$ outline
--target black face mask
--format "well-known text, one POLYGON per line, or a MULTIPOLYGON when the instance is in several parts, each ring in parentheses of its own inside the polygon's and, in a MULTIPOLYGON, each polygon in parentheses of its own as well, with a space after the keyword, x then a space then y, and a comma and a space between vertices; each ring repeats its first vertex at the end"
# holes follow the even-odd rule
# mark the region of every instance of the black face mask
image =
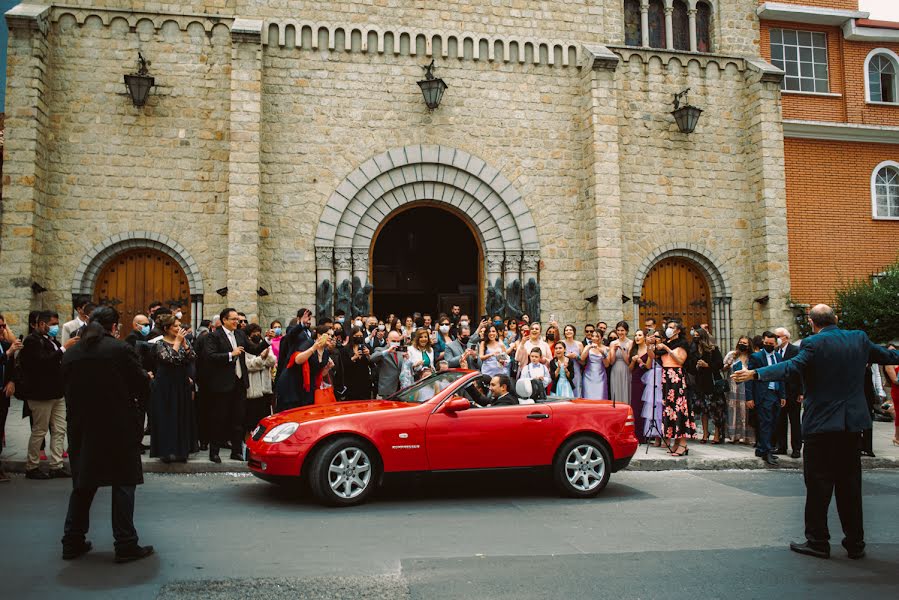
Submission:
POLYGON ((459 339, 462 344, 467 344, 467 343, 469 340, 470 336, 460 336, 459 339))
POLYGON ((764 347, 765 351, 769 353, 773 353, 777 347, 774 345, 765 344, 764 347))
POLYGON ((354 337, 353 339, 353 343, 357 345, 361 345, 363 342, 364 338, 362 337, 354 337))
POLYGON ((738 350, 742 352, 744 352, 748 350, 748 346, 745 344, 739 344, 737 347, 738 350))

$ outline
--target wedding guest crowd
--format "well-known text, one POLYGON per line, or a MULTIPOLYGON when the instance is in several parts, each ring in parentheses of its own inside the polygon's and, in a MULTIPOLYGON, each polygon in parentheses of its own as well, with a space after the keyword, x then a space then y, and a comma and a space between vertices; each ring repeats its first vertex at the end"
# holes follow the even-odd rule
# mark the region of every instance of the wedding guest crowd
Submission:
MULTIPOLYGON (((290 321, 272 320, 266 329, 233 307, 202 321, 195 332, 184 324, 181 307, 154 302, 127 325, 126 341, 150 379, 149 392, 133 399, 150 440, 149 455, 164 462, 184 462, 198 451, 208 451, 208 460, 221 463, 220 450, 227 449, 232 460, 244 460, 243 440, 261 419, 275 412, 317 403, 389 397, 400 389, 441 370, 460 368, 508 378, 510 396, 523 381, 530 401, 551 397, 608 400, 632 407, 637 437, 678 457, 689 455, 688 442, 750 444, 763 461, 776 466, 779 455, 801 456, 802 438, 799 423, 804 385, 798 377, 784 382, 737 382, 733 373, 777 364, 798 354, 788 329, 781 327, 754 337, 740 336, 733 348, 720 348, 706 323, 688 327, 677 319, 646 319, 643 328, 632 331, 628 322, 619 320, 611 331, 604 320, 581 327, 552 320, 544 325, 524 315, 518 319, 486 315, 475 323, 455 305, 448 314, 364 315, 349 317, 341 311, 314 324, 312 311, 302 307, 290 321)), ((0 315, 0 375, 3 381, 0 426, 6 421, 11 396, 23 399, 32 423, 26 474, 31 480, 70 476, 63 466, 67 422, 60 365, 66 350, 79 343, 96 307, 86 298, 75 303, 76 318, 60 326, 56 313, 33 313, 28 336, 17 340, 0 315), (41 450, 49 432, 49 471, 40 470, 41 450)), ((899 397, 896 367, 887 367, 882 373, 876 365, 869 370, 869 407, 873 413, 890 396, 899 397)), ((862 437, 862 452, 873 455, 870 435, 862 437)))

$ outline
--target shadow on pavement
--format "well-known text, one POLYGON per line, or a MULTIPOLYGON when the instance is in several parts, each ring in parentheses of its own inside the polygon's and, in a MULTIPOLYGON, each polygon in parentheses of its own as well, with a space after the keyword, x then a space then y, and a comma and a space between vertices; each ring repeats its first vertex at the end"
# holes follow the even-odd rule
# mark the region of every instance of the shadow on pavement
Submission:
POLYGON ((100 591, 124 588, 140 585, 152 581, 158 576, 160 569, 160 559, 158 553, 133 563, 119 564, 114 564, 114 551, 99 552, 95 549, 89 553, 73 561, 67 562, 57 575, 56 579, 59 584, 66 587, 87 591, 100 591))

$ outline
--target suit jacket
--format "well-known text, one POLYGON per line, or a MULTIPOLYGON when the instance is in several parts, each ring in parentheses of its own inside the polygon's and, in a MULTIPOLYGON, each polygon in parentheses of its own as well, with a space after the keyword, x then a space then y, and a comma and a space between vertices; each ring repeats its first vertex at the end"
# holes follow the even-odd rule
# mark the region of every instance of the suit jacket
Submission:
MULTIPOLYGON (((776 382, 775 391, 779 399, 785 398, 785 387, 783 382, 786 377, 776 377, 762 381, 761 379, 748 382, 745 388, 747 401, 753 401, 760 400, 767 389, 771 381, 776 382)), ((768 365, 766 353, 763 349, 750 355, 748 367, 751 370, 758 370, 768 365)), ((778 354, 775 351, 774 358, 778 363, 782 362, 778 354)))
MULTIPOLYGON (((245 389, 249 387, 249 381, 245 355, 243 354, 236 358, 230 357, 232 347, 225 333, 224 328, 220 328, 207 336, 203 345, 204 364, 202 368, 207 391, 214 393, 223 393, 232 391, 236 385, 237 379, 235 375, 235 361, 239 361, 241 368, 241 376, 240 380, 245 389)), ((264 339, 258 344, 251 341, 242 330, 236 329, 234 333, 237 346, 242 346, 246 352, 258 356, 269 345, 264 339)))
POLYGON ((405 359, 401 353, 393 352, 388 351, 388 347, 380 347, 375 350, 370 359, 376 367, 378 371, 378 395, 384 397, 388 396, 399 390, 399 378, 405 359))
POLYGON ((63 324, 60 329, 60 344, 65 345, 69 339, 75 335, 83 326, 80 320, 76 318, 63 324))
POLYGON ((35 331, 24 338, 23 346, 17 357, 18 365, 16 371, 16 396, 23 400, 47 400, 63 398, 64 394, 60 365, 63 355, 61 347, 56 341, 35 331))
POLYGON ((461 368, 461 358, 466 348, 459 339, 455 339, 445 346, 444 353, 444 358, 447 362, 449 368, 461 368))
MULTIPOLYGON (((797 375, 788 378, 785 383, 786 385, 786 399, 789 401, 794 402, 798 400, 798 396, 804 393, 803 389, 803 384, 801 376, 797 375)), ((781 361, 790 360, 799 354, 799 348, 795 345, 791 343, 786 347, 781 361)))
POLYGON ((140 444, 143 433, 143 415, 136 400, 149 394, 149 380, 146 372, 142 369, 135 351, 125 343, 107 335, 93 343, 80 342, 68 350, 62 360, 62 375, 65 385, 68 431, 74 488, 85 488, 115 485, 134 485, 143 483, 140 444))
POLYGON ((872 423, 864 393, 865 368, 868 363, 885 364, 899 364, 899 351, 891 351, 872 343, 864 332, 841 330, 835 326, 824 327, 819 333, 804 340, 796 357, 757 371, 758 379, 762 381, 780 380, 793 376, 801 376, 805 387, 804 411, 802 417, 802 435, 841 431, 858 432, 871 427, 872 423))

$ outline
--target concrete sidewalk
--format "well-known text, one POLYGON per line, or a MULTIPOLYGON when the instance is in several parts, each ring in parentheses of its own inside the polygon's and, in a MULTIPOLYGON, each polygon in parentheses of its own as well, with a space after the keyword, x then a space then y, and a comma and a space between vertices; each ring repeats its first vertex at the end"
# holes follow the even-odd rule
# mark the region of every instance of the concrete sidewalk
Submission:
MULTIPOLYGON (((701 444, 698 439, 689 442, 689 455, 683 458, 669 456, 666 449, 640 446, 627 470, 634 471, 699 470, 757 469, 772 469, 755 456, 752 446, 728 444, 701 444)), ((0 457, 4 469, 10 472, 24 472, 28 438, 30 434, 29 421, 21 418, 22 402, 13 398, 6 426, 6 444, 0 457)), ((156 473, 202 473, 247 471, 245 463, 228 459, 229 451, 221 451, 222 464, 209 462, 207 452, 192 454, 187 463, 165 464, 147 454, 143 455, 144 471, 156 473)), ((899 468, 899 446, 892 445, 893 423, 876 422, 874 426, 874 450, 876 458, 862 457, 862 465, 864 469, 883 468, 899 468)), ((803 460, 780 456, 781 468, 800 469, 803 460)), ((149 437, 145 437, 144 443, 149 446, 149 437)))

